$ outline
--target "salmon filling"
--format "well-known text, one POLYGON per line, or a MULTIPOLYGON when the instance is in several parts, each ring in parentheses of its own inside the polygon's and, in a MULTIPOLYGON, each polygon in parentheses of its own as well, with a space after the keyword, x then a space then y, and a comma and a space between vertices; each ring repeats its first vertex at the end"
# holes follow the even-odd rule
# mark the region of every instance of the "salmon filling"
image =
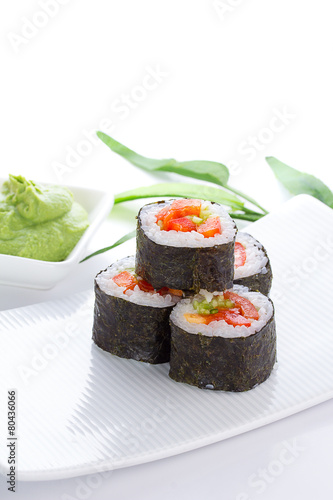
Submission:
POLYGON ((156 222, 161 229, 161 230, 166 231, 174 230, 178 232, 188 232, 195 231, 201 234, 206 238, 214 236, 216 234, 222 234, 222 230, 219 216, 214 216, 206 209, 202 209, 202 203, 200 200, 192 199, 184 199, 182 200, 176 200, 169 206, 164 207, 156 216, 156 222))
POLYGON ((158 290, 155 290, 152 285, 140 277, 129 271, 123 271, 112 278, 112 280, 120 287, 125 287, 124 293, 129 290, 133 290, 137 285, 141 291, 152 293, 158 293, 162 295, 170 294, 182 297, 184 293, 180 290, 173 289, 166 287, 164 287, 158 290))
POLYGON ((209 303, 206 299, 200 302, 196 300, 193 301, 193 306, 197 313, 188 313, 184 314, 184 318, 190 323, 203 324, 207 325, 214 321, 224 320, 227 324, 235 326, 243 325, 247 327, 252 325, 252 320, 259 320, 259 314, 255 306, 247 299, 231 291, 225 291, 222 295, 215 296, 209 303))

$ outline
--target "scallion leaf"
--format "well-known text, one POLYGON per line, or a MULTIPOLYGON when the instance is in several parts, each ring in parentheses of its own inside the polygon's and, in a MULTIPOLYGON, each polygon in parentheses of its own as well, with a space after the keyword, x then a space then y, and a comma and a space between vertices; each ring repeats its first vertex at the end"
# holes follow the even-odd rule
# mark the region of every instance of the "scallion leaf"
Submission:
POLYGON ((150 186, 138 188, 120 193, 115 195, 115 203, 144 198, 163 197, 178 197, 197 198, 216 202, 230 207, 235 210, 242 210, 245 204, 235 195, 221 188, 216 188, 204 185, 180 183, 162 183, 150 186))
POLYGON ((138 154, 117 141, 106 134, 102 132, 98 131, 97 136, 114 152, 118 154, 136 166, 144 170, 152 172, 155 171, 164 171, 181 175, 213 183, 222 186, 226 186, 229 176, 228 168, 219 162, 200 160, 180 162, 172 158, 159 160, 148 158, 138 154))
POLYGON ((136 230, 134 230, 129 233, 128 233, 118 240, 112 245, 99 250, 87 256, 79 262, 81 263, 97 255, 117 247, 118 246, 135 237, 136 235, 136 230))
POLYGON ((314 176, 306 173, 301 172, 283 163, 274 157, 267 157, 266 160, 272 169, 277 179, 294 195, 301 194, 308 194, 318 199, 333 209, 333 193, 323 182, 314 176))

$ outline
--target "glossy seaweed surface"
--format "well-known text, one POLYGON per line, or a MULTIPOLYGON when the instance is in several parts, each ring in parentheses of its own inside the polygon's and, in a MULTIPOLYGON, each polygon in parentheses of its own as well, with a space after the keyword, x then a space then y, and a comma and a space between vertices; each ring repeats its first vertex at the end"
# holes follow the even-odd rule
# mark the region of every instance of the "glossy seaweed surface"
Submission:
POLYGON ((268 323, 258 332, 247 337, 227 338, 216 336, 212 337, 201 334, 192 334, 185 331, 171 322, 171 341, 170 370, 169 375, 172 379, 205 389, 220 390, 237 392, 246 391, 265 381, 269 377, 276 360, 276 332, 274 314, 268 323))
POLYGON ((140 212, 138 217, 137 228, 136 273, 153 285, 156 290, 166 286, 170 288, 183 290, 187 292, 196 293, 201 289, 205 289, 211 292, 216 291, 222 291, 228 288, 232 287, 234 270, 234 241, 227 244, 217 245, 210 247, 197 248, 183 247, 176 247, 158 244, 149 239, 141 227, 140 212))
POLYGON ((95 298, 93 332, 93 340, 102 349, 123 358, 129 358, 153 364, 163 363, 169 361, 170 353, 170 333, 169 316, 173 306, 161 308, 139 305, 117 297, 111 296, 103 292, 95 281, 95 298))

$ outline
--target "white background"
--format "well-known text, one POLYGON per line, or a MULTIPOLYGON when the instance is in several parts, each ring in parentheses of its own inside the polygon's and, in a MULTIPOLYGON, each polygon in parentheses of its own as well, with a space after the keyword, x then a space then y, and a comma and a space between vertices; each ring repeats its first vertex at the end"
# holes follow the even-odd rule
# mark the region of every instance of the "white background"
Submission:
MULTIPOLYGON (((270 211, 289 196, 277 183, 265 161, 265 156, 275 156, 291 166, 318 176, 333 188, 331 143, 333 107, 332 36, 332 9, 329 0, 270 0, 228 0, 219 2, 199 0, 140 1, 88 0, 51 1, 17 0, 1 3, 0 177, 17 173, 36 180, 102 187, 109 185, 110 193, 177 178, 168 174, 149 175, 135 169, 94 139, 91 131, 102 129, 136 151, 151 157, 174 157, 180 160, 204 159, 219 161, 233 168, 230 184, 254 197, 270 211), (249 152, 249 142, 255 141, 256 147, 249 152), (284 114, 284 121, 273 118, 284 114)), ((331 401, 291 418, 213 446, 156 463, 114 472, 96 489, 91 488, 86 497, 94 499, 185 498, 236 499, 242 492, 255 499, 331 497, 333 492, 331 477, 333 434, 331 401), (278 458, 282 443, 296 438, 305 451, 261 492, 247 484, 249 477, 278 458)), ((89 262, 66 283, 50 292, 29 292, 7 287, 0 287, 1 309, 33 303, 91 286, 93 275, 111 258, 110 254, 89 262)), ((103 244, 109 244, 133 226, 137 203, 116 207, 109 222, 91 243, 91 251, 103 244)), ((16 498, 25 499, 80 497, 75 492, 77 483, 75 479, 44 484, 19 484, 16 498)), ((0 479, 1 497, 6 487, 0 479)))

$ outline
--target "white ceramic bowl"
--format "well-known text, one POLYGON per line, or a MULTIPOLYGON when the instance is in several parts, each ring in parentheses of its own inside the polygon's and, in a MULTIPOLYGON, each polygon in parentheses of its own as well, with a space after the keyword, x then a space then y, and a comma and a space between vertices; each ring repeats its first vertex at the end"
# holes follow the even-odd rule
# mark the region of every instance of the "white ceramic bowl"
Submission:
MULTIPOLYGON (((109 192, 80 187, 68 186, 74 195, 74 199, 84 207, 87 211, 90 224, 85 232, 66 260, 59 262, 52 262, 0 254, 0 284, 18 286, 39 289, 50 289, 58 282, 67 276, 72 269, 84 256, 84 251, 89 240, 103 221, 108 215, 113 205, 114 197, 109 192)), ((0 187, 6 179, 0 178, 0 187)))

